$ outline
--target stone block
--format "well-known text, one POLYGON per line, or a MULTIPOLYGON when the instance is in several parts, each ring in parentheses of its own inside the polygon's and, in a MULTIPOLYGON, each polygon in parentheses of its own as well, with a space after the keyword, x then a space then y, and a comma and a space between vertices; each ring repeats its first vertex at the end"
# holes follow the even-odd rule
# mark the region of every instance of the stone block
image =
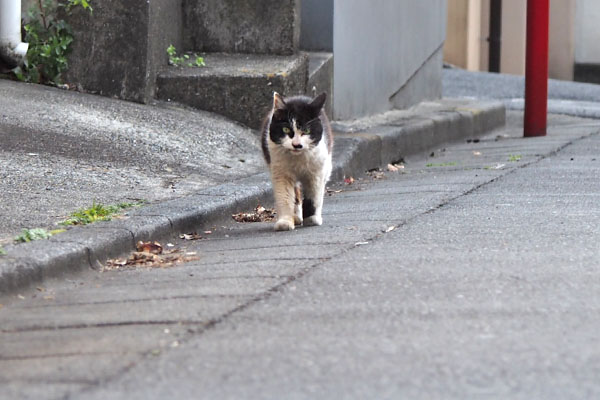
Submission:
POLYGON ((300 31, 300 0, 183 0, 184 30, 184 44, 187 50, 209 52, 250 53, 259 54, 291 55, 298 51, 300 31))
POLYGON ((93 3, 93 15, 79 7, 74 8, 72 15, 65 17, 73 28, 74 40, 69 58, 69 68, 64 77, 64 81, 75 85, 82 91, 133 101, 146 103, 153 97, 155 86, 155 75, 160 67, 167 64, 168 60, 166 49, 170 43, 181 49, 181 0, 154 0, 150 2, 124 2, 116 0, 106 0, 93 3))
POLYGON ((276 91, 285 96, 301 94, 305 93, 308 74, 308 57, 304 54, 289 56, 273 56, 238 54, 207 53, 203 54, 206 66, 201 68, 179 67, 170 67, 163 70, 157 77, 157 97, 161 100, 172 101, 203 110, 218 113, 255 129, 259 128, 272 105, 273 92, 276 91))

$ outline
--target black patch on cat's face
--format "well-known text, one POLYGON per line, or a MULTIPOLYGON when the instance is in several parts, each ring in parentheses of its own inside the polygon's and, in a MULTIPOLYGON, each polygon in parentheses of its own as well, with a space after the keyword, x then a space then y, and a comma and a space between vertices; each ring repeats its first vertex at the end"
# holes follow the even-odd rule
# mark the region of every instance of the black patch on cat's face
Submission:
POLYGON ((279 145, 287 134, 291 139, 294 135, 292 121, 295 120, 298 128, 302 131, 310 131, 309 135, 314 145, 318 144, 322 138, 323 132, 323 126, 319 117, 326 95, 323 94, 314 99, 304 96, 298 96, 285 99, 285 104, 283 108, 279 108, 274 110, 269 129, 269 133, 271 140, 279 145), (287 132, 289 133, 284 133, 284 127, 287 132))

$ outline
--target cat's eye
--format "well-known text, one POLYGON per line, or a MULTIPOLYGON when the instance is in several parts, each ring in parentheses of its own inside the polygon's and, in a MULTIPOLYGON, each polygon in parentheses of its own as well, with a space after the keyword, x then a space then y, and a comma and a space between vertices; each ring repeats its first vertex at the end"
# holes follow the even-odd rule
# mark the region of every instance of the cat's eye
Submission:
POLYGON ((311 132, 310 128, 306 128, 302 133, 305 135, 311 134, 309 133, 311 132))
POLYGON ((288 134, 292 131, 287 127, 283 127, 282 129, 285 134, 288 134))

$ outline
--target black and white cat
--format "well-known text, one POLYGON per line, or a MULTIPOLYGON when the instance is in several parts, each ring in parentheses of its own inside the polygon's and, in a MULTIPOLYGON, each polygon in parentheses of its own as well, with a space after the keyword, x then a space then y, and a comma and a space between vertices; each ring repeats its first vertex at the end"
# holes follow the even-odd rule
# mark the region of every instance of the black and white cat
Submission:
POLYGON ((273 108, 267 117, 262 132, 262 146, 265 159, 270 168, 272 182, 278 219, 275 224, 275 230, 292 230, 297 225, 303 224, 306 226, 322 224, 322 209, 325 187, 332 170, 332 156, 333 138, 328 119, 323 109, 326 98, 326 92, 312 99, 304 96, 284 98, 275 92, 273 99, 273 108))

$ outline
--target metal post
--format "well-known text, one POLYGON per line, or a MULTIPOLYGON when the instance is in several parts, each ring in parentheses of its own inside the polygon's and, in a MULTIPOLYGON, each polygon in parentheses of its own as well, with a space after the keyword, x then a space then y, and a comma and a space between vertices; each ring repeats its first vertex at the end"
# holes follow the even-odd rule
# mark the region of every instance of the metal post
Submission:
POLYGON ((501 33, 502 11, 502 0, 491 0, 490 6, 489 35, 488 39, 489 45, 488 65, 489 63, 488 71, 499 73, 500 71, 501 49, 501 33))
POLYGON ((546 136, 547 118, 548 71, 548 46, 549 24, 549 0, 527 0, 527 25, 526 58, 525 100, 524 137, 546 136))

